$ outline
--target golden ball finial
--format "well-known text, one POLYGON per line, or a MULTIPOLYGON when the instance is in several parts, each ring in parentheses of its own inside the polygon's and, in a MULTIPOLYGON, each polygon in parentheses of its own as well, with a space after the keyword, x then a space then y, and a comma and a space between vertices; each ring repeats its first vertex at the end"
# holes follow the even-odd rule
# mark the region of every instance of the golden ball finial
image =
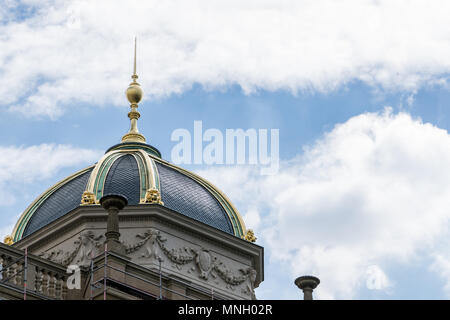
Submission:
POLYGON ((143 94, 143 92, 141 88, 138 83, 133 82, 130 85, 127 89, 126 91, 126 95, 128 100, 131 104, 136 104, 140 102, 142 98, 143 94))

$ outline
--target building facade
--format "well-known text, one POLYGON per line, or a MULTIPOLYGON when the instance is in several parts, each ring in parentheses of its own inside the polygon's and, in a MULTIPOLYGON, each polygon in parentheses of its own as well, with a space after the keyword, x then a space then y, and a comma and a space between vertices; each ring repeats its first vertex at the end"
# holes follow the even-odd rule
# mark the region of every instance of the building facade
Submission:
POLYGON ((12 233, 0 246, 0 299, 256 299, 254 290, 264 279, 263 248, 255 243, 253 232, 246 229, 243 219, 227 197, 211 183, 193 173, 165 161, 157 149, 146 143, 146 138, 137 130, 138 104, 143 96, 135 70, 126 93, 130 104, 130 129, 120 143, 109 148, 97 163, 77 172, 49 188, 28 207, 18 221, 12 233), (126 206, 111 211, 100 201, 109 196, 125 199, 126 206), (108 236, 118 236, 117 247, 108 246, 108 236))

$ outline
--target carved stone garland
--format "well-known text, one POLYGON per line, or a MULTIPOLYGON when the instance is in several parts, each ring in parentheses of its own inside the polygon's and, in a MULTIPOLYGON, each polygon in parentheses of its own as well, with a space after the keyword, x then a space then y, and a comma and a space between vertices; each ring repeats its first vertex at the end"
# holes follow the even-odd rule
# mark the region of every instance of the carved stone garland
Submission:
POLYGON ((153 257, 159 261, 163 261, 161 254, 159 249, 174 263, 178 265, 183 265, 192 261, 194 258, 190 251, 190 248, 187 247, 175 249, 174 248, 170 249, 167 248, 164 243, 167 239, 162 237, 160 231, 154 229, 150 229, 142 234, 137 234, 136 237, 142 240, 132 245, 127 246, 126 251, 127 254, 130 254, 138 250, 143 246, 145 250, 141 257, 151 258, 153 257))
POLYGON ((38 255, 42 257, 42 258, 67 266, 71 264, 75 264, 81 266, 89 266, 91 259, 100 253, 101 242, 98 241, 103 237, 103 235, 95 236, 91 230, 86 232, 82 233, 74 243, 76 247, 72 252, 65 252, 61 249, 55 250, 48 252, 44 252, 38 255))
MULTIPOLYGON (((233 290, 239 285, 247 281, 246 285, 242 292, 254 298, 254 285, 256 278, 256 270, 250 267, 238 270, 239 274, 230 270, 226 265, 215 256, 211 254, 210 250, 204 249, 195 249, 190 247, 176 248, 167 248, 165 242, 168 240, 162 236, 160 231, 152 228, 142 233, 136 235, 140 240, 134 244, 126 246, 126 254, 132 254, 144 247, 144 252, 139 256, 142 258, 153 258, 159 261, 163 261, 162 253, 170 260, 177 269, 181 270, 183 266, 193 261, 198 268, 192 267, 188 272, 199 270, 199 278, 208 281, 210 275, 214 278, 219 277, 226 283, 226 287, 233 290)), ((40 256, 51 261, 64 265, 76 264, 80 266, 89 266, 91 259, 100 253, 101 243, 99 241, 104 235, 95 236, 91 230, 81 234, 73 244, 77 246, 73 252, 65 252, 61 249, 48 252, 41 253, 40 256)))
POLYGON ((228 269, 225 264, 216 257, 212 255, 210 251, 202 248, 198 250, 190 247, 176 248, 169 249, 164 243, 168 240, 162 236, 160 231, 152 228, 135 236, 141 240, 132 245, 128 245, 126 249, 127 254, 131 254, 137 251, 141 248, 145 248, 140 257, 145 258, 154 258, 159 261, 163 261, 161 251, 180 271, 183 265, 193 261, 198 268, 191 268, 188 272, 198 270, 200 279, 207 281, 210 275, 215 279, 218 275, 226 284, 227 288, 234 290, 235 287, 247 281, 247 285, 243 290, 244 293, 254 298, 254 285, 256 278, 256 270, 250 267, 243 269, 239 269, 239 274, 228 269))

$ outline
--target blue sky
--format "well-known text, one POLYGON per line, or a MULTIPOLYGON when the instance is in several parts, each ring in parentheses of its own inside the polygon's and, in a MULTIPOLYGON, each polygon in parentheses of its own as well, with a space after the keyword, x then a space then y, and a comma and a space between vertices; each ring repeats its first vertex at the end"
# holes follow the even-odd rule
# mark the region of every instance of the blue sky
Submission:
POLYGON ((192 2, 149 2, 144 6, 132 2, 30 1, 4 1, 0 14, 0 236, 8 235, 21 212, 42 192, 57 181, 94 162, 128 130, 128 104, 123 93, 130 81, 133 37, 138 35, 138 76, 145 95, 140 107, 139 129, 168 161, 175 142, 169 140, 174 129, 184 128, 192 132, 194 120, 202 120, 204 129, 279 129, 280 169, 277 175, 261 176, 256 166, 220 165, 187 165, 183 166, 206 177, 225 192, 244 216, 247 226, 254 229, 260 245, 265 247, 265 281, 256 292, 259 299, 298 299, 301 292, 292 284, 296 276, 311 273, 323 279, 315 294, 322 299, 448 299, 450 295, 450 242, 448 202, 450 191, 448 167, 450 162, 450 93, 447 81, 450 70, 449 5, 444 2, 429 4, 425 1, 347 1, 340 4, 326 1, 192 2), (100 17, 94 15, 101 9, 104 14, 100 17))

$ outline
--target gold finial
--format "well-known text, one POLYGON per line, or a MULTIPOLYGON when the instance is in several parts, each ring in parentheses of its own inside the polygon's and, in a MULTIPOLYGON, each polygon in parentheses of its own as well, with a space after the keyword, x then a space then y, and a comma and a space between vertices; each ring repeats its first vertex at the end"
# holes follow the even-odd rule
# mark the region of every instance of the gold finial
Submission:
POLYGON ((164 205, 164 204, 161 199, 161 196, 160 191, 154 188, 150 188, 152 189, 148 189, 145 196, 145 201, 142 203, 157 204, 164 205))
POLYGON ((84 191, 82 195, 81 204, 82 205, 89 205, 96 204, 95 194, 89 191, 84 191))
POLYGON ((246 234, 244 238, 246 240, 251 242, 255 242, 257 239, 254 234, 253 230, 251 229, 249 229, 246 234))
POLYGON ((14 243, 13 238, 9 235, 7 235, 4 239, 4 241, 3 242, 7 245, 12 245, 14 243))
POLYGON ((134 65, 133 70, 132 81, 126 91, 127 98, 130 103, 131 110, 128 114, 131 123, 129 132, 122 137, 122 142, 146 142, 145 137, 141 134, 139 132, 137 128, 137 121, 141 114, 137 111, 138 105, 142 98, 143 94, 140 84, 136 81, 138 77, 136 73, 136 38, 135 36, 134 59, 134 65))

